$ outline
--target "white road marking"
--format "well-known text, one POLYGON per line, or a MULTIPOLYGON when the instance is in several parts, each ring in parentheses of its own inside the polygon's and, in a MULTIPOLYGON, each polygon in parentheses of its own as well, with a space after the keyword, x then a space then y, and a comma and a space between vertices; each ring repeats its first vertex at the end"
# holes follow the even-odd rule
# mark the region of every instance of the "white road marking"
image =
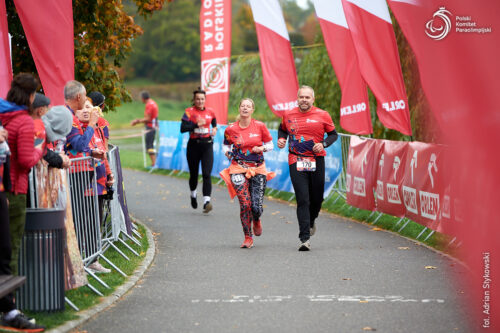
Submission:
POLYGON ((194 299, 190 301, 193 303, 264 303, 279 302, 297 300, 307 300, 311 302, 347 302, 370 303, 380 302, 393 303, 434 303, 441 304, 445 303, 445 299, 426 298, 422 299, 416 298, 407 298, 403 296, 395 295, 378 296, 376 295, 298 295, 294 296, 290 295, 282 296, 275 296, 269 295, 265 296, 259 295, 252 296, 248 295, 235 295, 228 299, 194 299))

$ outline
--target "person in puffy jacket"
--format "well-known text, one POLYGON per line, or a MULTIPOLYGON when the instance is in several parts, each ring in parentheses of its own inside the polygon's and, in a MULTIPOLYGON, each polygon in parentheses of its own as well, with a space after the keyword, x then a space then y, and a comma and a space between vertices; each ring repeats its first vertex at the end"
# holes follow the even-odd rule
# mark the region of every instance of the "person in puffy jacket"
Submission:
POLYGON ((34 99, 36 90, 38 86, 38 82, 31 74, 25 73, 20 73, 14 77, 9 91, 6 100, 0 100, 0 119, 3 125, 8 132, 8 144, 11 150, 10 161, 10 171, 11 189, 6 194, 9 204, 9 214, 12 248, 12 252, 11 265, 13 274, 17 274, 17 267, 18 253, 22 236, 24 231, 26 212, 26 196, 28 188, 28 175, 31 169, 42 157, 42 150, 34 145, 35 132, 33 119, 30 115, 31 105, 34 99))

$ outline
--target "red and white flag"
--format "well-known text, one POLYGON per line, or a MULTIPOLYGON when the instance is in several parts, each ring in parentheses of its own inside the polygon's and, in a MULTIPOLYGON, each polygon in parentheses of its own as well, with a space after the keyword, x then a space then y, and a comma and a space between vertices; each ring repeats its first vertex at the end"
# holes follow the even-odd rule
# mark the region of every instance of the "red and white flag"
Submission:
POLYGON ((337 76, 342 92, 342 98, 340 108, 340 125, 347 131, 359 135, 369 134, 373 133, 366 82, 363 80, 358 64, 358 60, 344 13, 342 5, 342 0, 313 0, 316 13, 322 30, 325 43, 331 62, 337 76))
POLYGON ((345 15, 351 33, 358 58, 361 72, 363 77, 373 92, 378 101, 377 112, 379 119, 387 128, 394 129, 406 135, 412 135, 408 103, 401 68, 397 45, 388 8, 385 0, 342 0, 345 15))
POLYGON ((200 16, 201 67, 201 83, 202 89, 206 91, 206 106, 214 109, 218 124, 227 124, 228 103, 229 97, 231 43, 231 0, 219 0, 217 1, 202 1, 200 16))
POLYGON ((263 78, 264 88, 269 106, 275 115, 282 117, 284 111, 294 109, 297 105, 298 82, 294 60, 289 37, 286 27, 281 8, 278 0, 250 0, 250 3, 256 27, 263 78))
POLYGON ((10 40, 8 32, 7 14, 6 13, 5 1, 0 0, 0 97, 5 99, 8 92, 10 88, 10 84, 13 76, 12 71, 11 59, 10 46, 10 40))
POLYGON ((45 94, 50 97, 53 105, 64 104, 64 96, 63 92, 66 82, 74 79, 74 58, 73 13, 71 0, 47 0, 43 1, 33 0, 14 0, 15 5, 27 39, 45 94))

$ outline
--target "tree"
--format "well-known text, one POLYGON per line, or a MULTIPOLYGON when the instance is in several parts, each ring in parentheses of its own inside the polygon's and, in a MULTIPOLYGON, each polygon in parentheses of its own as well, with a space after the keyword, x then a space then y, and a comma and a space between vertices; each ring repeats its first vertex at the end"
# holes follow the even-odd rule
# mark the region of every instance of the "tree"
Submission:
MULTIPOLYGON (((73 11, 75 46, 75 79, 83 83, 89 91, 96 90, 102 92, 106 97, 106 104, 109 109, 113 109, 120 104, 132 100, 117 72, 131 51, 131 41, 143 32, 140 26, 134 22, 134 17, 130 16, 125 12, 121 0, 73 0, 73 11)), ((12 0, 7 0, 6 4, 8 16, 9 31, 12 36, 12 46, 13 69, 14 73, 25 72, 37 73, 24 32, 12 0)), ((161 9, 166 0, 133 0, 137 14, 143 17, 149 17, 152 13, 161 9)))

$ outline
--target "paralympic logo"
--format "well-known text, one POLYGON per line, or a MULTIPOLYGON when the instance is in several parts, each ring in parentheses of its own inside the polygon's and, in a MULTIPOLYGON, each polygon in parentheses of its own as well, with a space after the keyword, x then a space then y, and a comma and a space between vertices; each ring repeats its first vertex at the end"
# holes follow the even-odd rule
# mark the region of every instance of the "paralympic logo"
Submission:
POLYGON ((426 23, 426 28, 425 33, 431 38, 435 40, 441 40, 445 38, 449 33, 451 29, 451 21, 450 17, 452 16, 451 12, 445 9, 445 7, 441 7, 433 14, 433 18, 426 23))

